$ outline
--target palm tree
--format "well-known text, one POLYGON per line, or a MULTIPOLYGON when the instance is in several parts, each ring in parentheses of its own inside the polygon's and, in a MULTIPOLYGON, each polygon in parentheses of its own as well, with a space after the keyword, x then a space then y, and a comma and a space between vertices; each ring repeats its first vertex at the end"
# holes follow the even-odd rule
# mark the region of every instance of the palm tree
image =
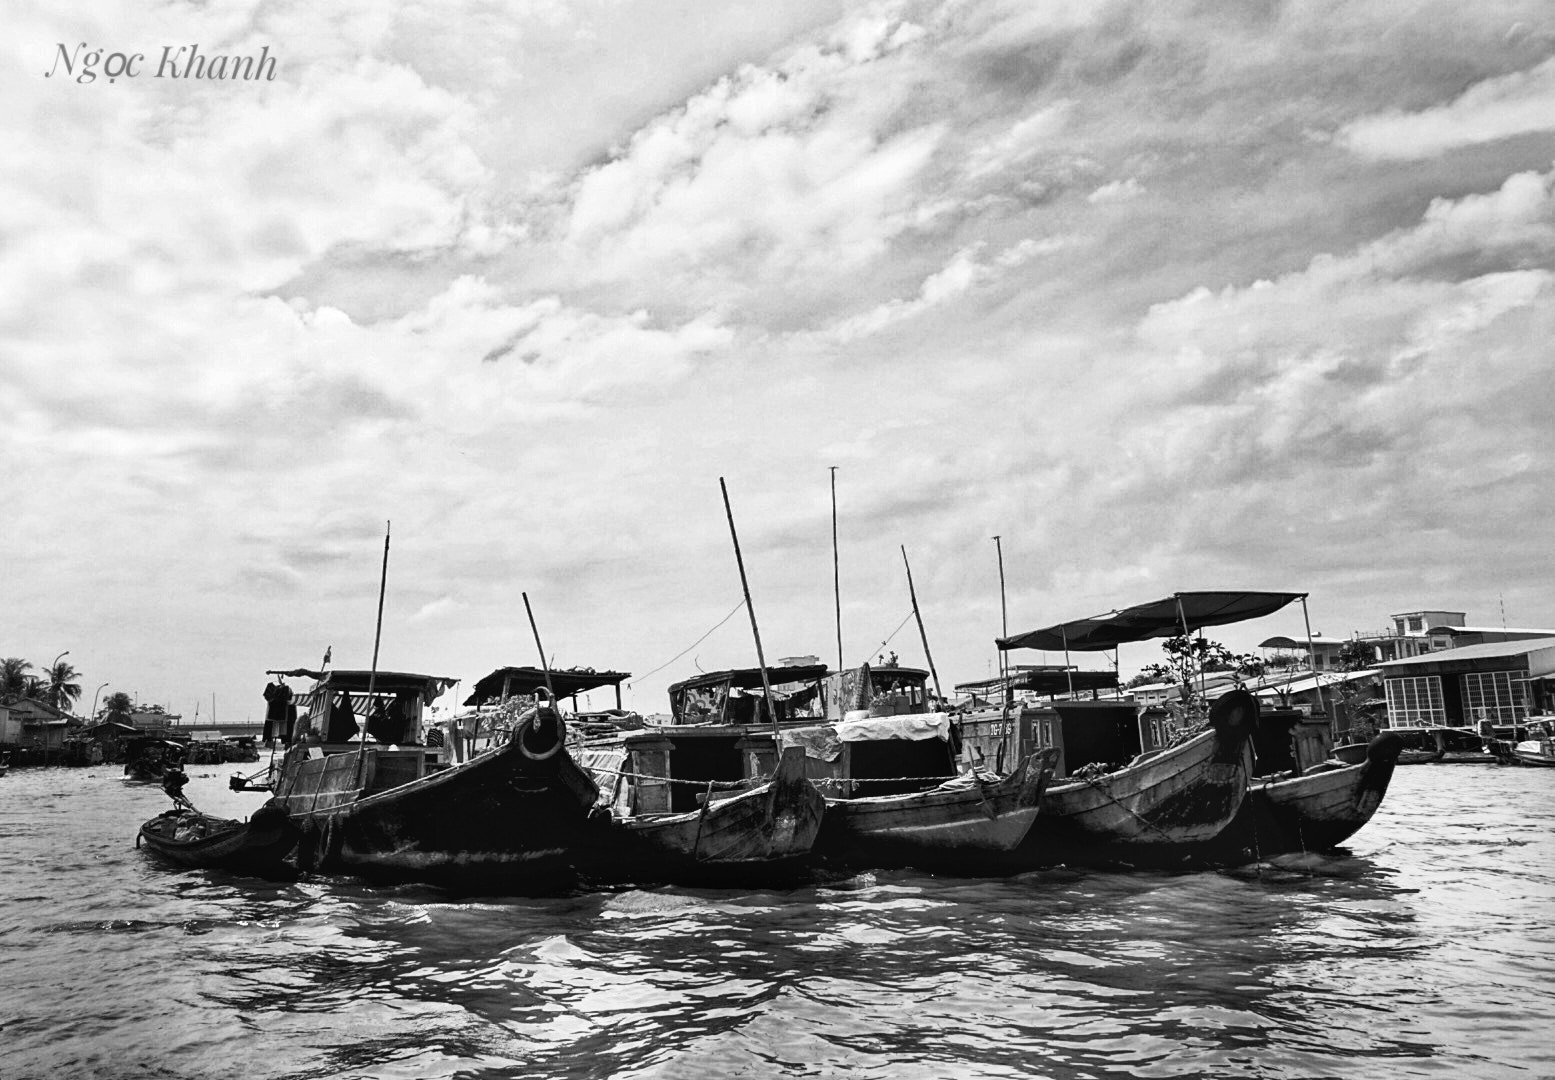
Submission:
POLYGON ((27 673, 32 667, 31 663, 21 658, 11 657, 0 660, 0 697, 19 696, 27 696, 28 685, 31 680, 27 673))
POLYGON ((123 722, 133 709, 133 701, 128 693, 121 691, 116 691, 109 694, 103 705, 104 719, 123 722))
POLYGON ((82 687, 78 682, 72 681, 79 677, 79 673, 68 661, 60 660, 47 673, 47 686, 43 695, 45 701, 55 708, 64 711, 73 711, 73 705, 82 694, 82 687))

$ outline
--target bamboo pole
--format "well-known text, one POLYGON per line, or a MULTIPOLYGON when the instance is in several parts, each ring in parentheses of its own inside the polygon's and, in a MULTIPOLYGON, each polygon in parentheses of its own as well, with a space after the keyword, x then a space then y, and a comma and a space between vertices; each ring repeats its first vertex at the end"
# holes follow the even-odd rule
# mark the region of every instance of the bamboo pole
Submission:
POLYGON ((902 551, 913 610, 918 626, 926 657, 934 683, 936 696, 943 703, 943 696, 930 649, 916 596, 910 566, 904 544, 902 551))
POLYGON ((779 731, 766 664, 757 621, 751 599, 746 573, 724 478, 720 476, 719 481, 742 585, 745 604, 751 622, 768 715, 773 731, 775 749, 781 754, 779 731))
MULTIPOLYGON (((1000 534, 992 537, 996 545, 999 572, 1001 605, 1001 638, 1008 638, 1006 589, 1004 568, 1002 558, 1002 546, 1000 534)), ((1004 703, 1006 707, 1010 702, 1012 694, 1008 684, 1008 663, 1006 650, 1000 648, 999 654, 1001 686, 1004 694, 1004 703)))
MULTIPOLYGON (((372 707, 381 639, 381 629, 386 587, 387 569, 390 545, 391 522, 386 521, 385 539, 381 573, 374 642, 366 702, 363 706, 369 715, 361 722, 358 736, 359 744, 357 779, 359 785, 365 786, 365 777, 363 771, 367 738, 367 726, 372 707)), ((328 715, 326 711, 326 726, 328 723, 328 715)))
MULTIPOLYGON (((1309 666, 1312 672, 1318 707, 1327 717, 1327 708, 1315 659, 1315 647, 1313 642, 1307 603, 1307 594, 1302 594, 1300 598, 1302 606, 1305 629, 1309 653, 1309 666)), ((1336 726, 1336 718, 1329 717, 1330 731, 1336 726)))
POLYGON ((551 697, 553 708, 558 704, 551 674, 527 594, 525 591, 522 596, 528 618, 539 654, 543 671, 545 675, 547 689, 551 697))
POLYGON ((832 531, 834 566, 834 591, 836 618, 836 630, 838 654, 838 672, 844 669, 840 603, 840 571, 838 549, 837 508, 835 475, 837 470, 837 466, 830 466, 831 477, 832 531))

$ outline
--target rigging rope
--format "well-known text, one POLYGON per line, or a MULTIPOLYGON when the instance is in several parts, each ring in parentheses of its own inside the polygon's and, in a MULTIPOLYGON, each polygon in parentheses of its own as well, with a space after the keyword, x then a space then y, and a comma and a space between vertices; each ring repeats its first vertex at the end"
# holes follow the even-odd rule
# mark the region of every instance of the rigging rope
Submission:
POLYGON ((745 606, 743 598, 726 616, 685 649, 658 667, 625 684, 630 688, 634 686, 636 681, 654 675, 683 657, 723 625, 745 606))

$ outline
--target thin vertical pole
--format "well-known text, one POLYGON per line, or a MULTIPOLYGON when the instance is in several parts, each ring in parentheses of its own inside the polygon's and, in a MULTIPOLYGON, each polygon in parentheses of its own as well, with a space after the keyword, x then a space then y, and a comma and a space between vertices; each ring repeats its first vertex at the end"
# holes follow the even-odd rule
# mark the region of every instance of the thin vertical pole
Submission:
POLYGON ((910 568, 904 544, 901 549, 903 554, 913 611, 916 618, 927 660, 934 683, 936 696, 943 703, 943 696, 931 653, 919 607, 916 597, 910 568))
MULTIPOLYGON (((1000 534, 991 537, 995 541, 998 558, 1001 604, 1001 637, 1008 638, 1006 590, 1004 568, 1002 558, 1002 546, 1000 534)), ((1011 691, 1008 685, 1007 670, 1007 654, 1002 648, 999 653, 1001 683, 1006 707, 1011 702, 1011 691)))
MULTIPOLYGON (((391 522, 386 521, 385 541, 383 554, 374 642, 367 695, 364 707, 368 712, 369 720, 373 701, 381 640, 381 628, 386 586, 387 567, 390 547, 391 522)), ((358 783, 364 783, 365 779, 362 774, 362 764, 365 760, 365 752, 367 740, 367 720, 364 719, 359 730, 358 783)))
POLYGON ((775 748, 781 753, 780 736, 771 689, 757 622, 752 603, 746 573, 724 478, 720 476, 719 481, 742 585, 745 604, 751 623, 769 719, 772 725, 775 748))
POLYGON ((525 591, 522 596, 537 648, 545 676, 547 689, 550 695, 553 707, 560 705, 556 697, 548 663, 538 631, 527 594, 525 591))
MULTIPOLYGON (((1327 716, 1327 709, 1315 660, 1315 648, 1313 643, 1306 595, 1302 593, 1301 600, 1309 654, 1309 665, 1313 675, 1317 701, 1320 710, 1327 716)), ((1334 723, 1334 719, 1330 718, 1331 731, 1334 723)))
POLYGON ((838 654, 838 672, 844 670, 842 635, 840 605, 840 568, 838 550, 837 508, 835 475, 837 470, 837 466, 830 466, 832 513, 832 532, 834 563, 834 589, 836 620, 836 630, 838 654))

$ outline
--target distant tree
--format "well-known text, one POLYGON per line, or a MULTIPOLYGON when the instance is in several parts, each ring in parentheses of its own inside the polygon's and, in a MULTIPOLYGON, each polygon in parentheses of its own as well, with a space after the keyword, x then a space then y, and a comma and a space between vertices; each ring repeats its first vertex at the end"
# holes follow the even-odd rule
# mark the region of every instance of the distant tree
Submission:
POLYGON ((55 708, 64 711, 71 711, 82 692, 82 686, 74 680, 79 679, 79 672, 67 661, 62 660, 46 673, 46 682, 41 695, 43 700, 55 708))
POLYGON ((1203 712, 1203 703, 1198 700, 1195 684, 1200 675, 1215 672, 1230 672, 1237 686, 1242 686, 1245 679, 1257 677, 1263 672, 1264 662, 1256 655, 1235 653, 1221 643, 1196 636, 1178 635, 1164 640, 1161 647, 1166 658, 1163 662, 1146 665, 1136 678, 1148 681, 1177 683, 1182 686, 1184 708, 1191 713, 1203 712))
POLYGON ((35 680, 27 674, 32 668, 31 663, 19 657, 11 657, 0 660, 0 697, 14 697, 27 696, 28 685, 35 680))
MULTIPOLYGON (((1349 742, 1367 742, 1377 734, 1376 711, 1383 703, 1375 694, 1375 680, 1358 679, 1346 677, 1335 684, 1334 689, 1341 711, 1341 718, 1347 725, 1347 732, 1343 733, 1349 742)), ((1377 662, 1373 647, 1353 638, 1341 647, 1338 656, 1340 670, 1347 676, 1368 669, 1377 662)))
POLYGON ((108 695, 103 704, 103 719, 124 722, 133 709, 133 701, 128 693, 121 691, 114 691, 108 695))

